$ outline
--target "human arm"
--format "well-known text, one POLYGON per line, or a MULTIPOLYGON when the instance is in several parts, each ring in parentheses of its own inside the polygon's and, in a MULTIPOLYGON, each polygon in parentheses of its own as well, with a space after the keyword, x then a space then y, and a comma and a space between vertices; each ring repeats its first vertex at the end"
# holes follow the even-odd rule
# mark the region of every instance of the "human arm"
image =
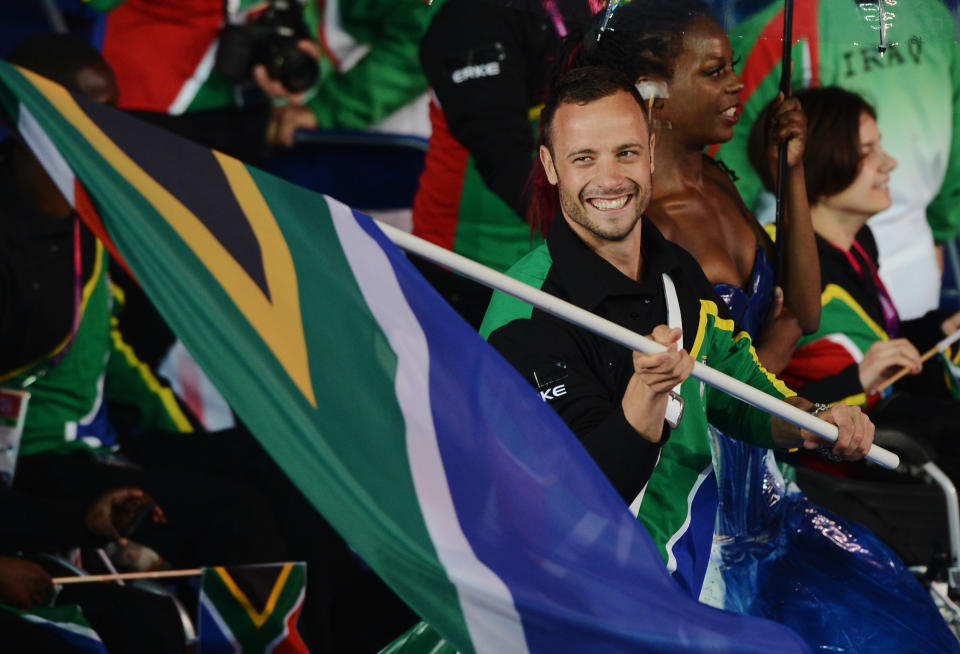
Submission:
POLYGON ((773 298, 756 345, 758 359, 765 369, 775 374, 781 372, 788 364, 802 333, 798 321, 791 311, 783 307, 783 292, 778 286, 773 289, 773 298))
MULTIPOLYGON (((132 521, 142 507, 152 501, 142 490, 134 488, 119 488, 107 492, 91 502, 84 499, 57 499, 37 497, 9 489, 0 489, 0 541, 7 547, 19 550, 36 550, 69 546, 97 545, 105 540, 116 540, 124 537, 132 525, 132 521)), ((147 518, 159 523, 166 521, 161 510, 155 507, 147 518)))
POLYGON ((641 398, 639 394, 617 388, 588 362, 587 356, 601 358, 595 337, 588 337, 582 330, 551 320, 516 319, 491 332, 488 340, 533 386, 570 428, 625 501, 632 501, 644 486, 651 473, 668 434, 664 427, 662 411, 656 415, 657 425, 647 426, 648 438, 642 437, 627 419, 623 401, 626 395, 628 408, 641 398))
MULTIPOLYGON (((935 242, 939 244, 956 237, 960 223, 960 51, 954 39, 950 38, 939 46, 949 50, 950 64, 950 80, 952 104, 952 126, 947 165, 943 181, 937 194, 927 207, 927 219, 933 233, 935 242)), ((946 11, 941 5, 938 9, 947 19, 945 24, 952 24, 946 11)))
POLYGON ((27 610, 43 602, 49 592, 53 590, 52 578, 41 566, 33 562, 16 557, 0 556, 0 602, 19 609, 27 610))
POLYGON ((119 541, 121 545, 127 546, 126 536, 136 529, 140 520, 147 520, 160 525, 167 521, 162 509, 142 490, 134 487, 125 487, 110 490, 101 496, 89 506, 84 514, 83 523, 87 531, 94 536, 110 541, 119 541))
POLYGON ((466 0, 449 0, 437 13, 421 43, 420 58, 431 88, 436 97, 452 136, 468 150, 485 185, 502 199, 520 216, 524 215, 523 189, 532 164, 535 146, 530 120, 530 108, 539 100, 531 97, 530 85, 535 63, 529 60, 534 55, 524 43, 524 27, 534 18, 525 11, 499 6, 495 3, 466 0))
MULTIPOLYGON (((825 443, 818 436, 751 406, 713 387, 707 387, 707 410, 710 421, 731 436, 755 445, 785 449, 800 447, 813 449, 825 443)), ((710 330, 709 359, 715 368, 804 410, 812 406, 811 401, 797 396, 778 379, 763 368, 746 333, 733 334, 731 321, 724 322, 721 317, 710 330)), ((838 404, 819 416, 838 427, 841 434, 831 451, 850 460, 861 458, 868 451, 873 439, 873 426, 859 408, 838 404)))
POLYGON ((811 266, 810 262, 819 259, 806 191, 803 157, 806 134, 806 118, 798 101, 795 97, 785 98, 781 91, 773 100, 765 113, 767 122, 766 129, 765 150, 774 188, 776 188, 779 168, 779 145, 786 142, 786 172, 783 234, 778 234, 778 251, 784 258, 782 265, 783 278, 779 282, 783 288, 785 305, 795 317, 803 333, 815 332, 820 322, 820 281, 819 266, 811 266))
MULTIPOLYGON (((316 118, 316 126, 323 129, 362 129, 378 122, 426 91, 427 83, 417 58, 418 45, 435 10, 419 0, 380 0, 376 2, 339 2, 340 22, 359 43, 369 45, 369 50, 350 70, 333 72, 321 79, 315 96, 307 104, 316 118)), ((311 3, 311 10, 315 9, 317 3, 311 3)))
MULTIPOLYGON (((771 416, 771 432, 774 443, 779 447, 785 449, 800 447, 810 450, 829 445, 831 453, 847 460, 858 460, 866 456, 873 442, 874 425, 858 406, 852 406, 840 403, 814 414, 819 418, 838 427, 838 437, 835 443, 831 443, 809 431, 798 427, 778 417, 771 416)), ((802 397, 795 397, 785 400, 790 404, 804 410, 808 410, 814 405, 802 397)))
POLYGON ((632 358, 634 371, 621 400, 621 406, 627 421, 641 437, 652 442, 660 442, 663 433, 666 410, 671 390, 685 380, 692 370, 694 361, 678 344, 683 335, 681 329, 671 329, 665 325, 658 325, 649 337, 656 342, 668 347, 668 352, 649 354, 634 352, 632 358))
MULTIPOLYGON (((294 146, 294 132, 299 129, 365 129, 381 121, 426 91, 427 83, 417 57, 418 44, 435 10, 416 0, 397 0, 393 2, 359 3, 338 3, 340 24, 333 28, 346 32, 342 26, 348 24, 353 28, 347 38, 356 40, 355 49, 367 47, 368 51, 349 70, 338 70, 329 50, 320 60, 321 77, 306 105, 300 105, 305 94, 290 94, 278 83, 268 78, 265 70, 253 69, 254 80, 271 97, 283 98, 294 104, 275 107, 267 127, 266 140, 271 145, 294 146)), ((317 3, 310 3, 305 11, 305 18, 323 40, 326 17, 319 16, 317 3)), ((321 54, 315 43, 300 42, 297 47, 306 52, 321 54)), ((340 55, 350 54, 341 50, 340 55)))

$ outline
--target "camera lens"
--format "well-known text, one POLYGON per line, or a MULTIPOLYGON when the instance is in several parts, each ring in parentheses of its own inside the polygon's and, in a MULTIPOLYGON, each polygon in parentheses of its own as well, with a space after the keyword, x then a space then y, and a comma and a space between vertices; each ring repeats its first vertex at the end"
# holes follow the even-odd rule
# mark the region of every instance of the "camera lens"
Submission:
POLYGON ((283 55, 279 67, 279 73, 278 78, 287 90, 293 93, 304 91, 311 87, 317 80, 319 71, 317 62, 308 54, 296 48, 289 48, 283 55))
POLYGON ((240 26, 227 26, 221 33, 219 46, 216 53, 215 64, 216 70, 233 80, 241 80, 247 76, 251 65, 257 36, 250 29, 240 26))

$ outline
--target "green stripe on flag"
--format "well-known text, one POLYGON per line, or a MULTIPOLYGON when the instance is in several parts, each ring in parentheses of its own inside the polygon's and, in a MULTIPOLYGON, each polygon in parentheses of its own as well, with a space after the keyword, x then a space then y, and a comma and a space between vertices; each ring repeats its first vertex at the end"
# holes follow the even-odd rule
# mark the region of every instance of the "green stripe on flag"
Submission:
MULTIPOLYGON (((11 103, 11 90, 24 102, 92 197, 105 227, 149 297, 247 425, 300 490, 382 578, 455 643, 471 643, 455 589, 440 562, 421 513, 407 457, 404 421, 394 389, 397 359, 377 321, 371 315, 344 256, 326 206, 318 201, 317 195, 251 168, 247 169, 275 218, 293 262, 304 329, 310 385, 317 401, 315 409, 270 348, 200 259, 207 252, 196 253, 128 178, 130 170, 117 171, 87 139, 103 144, 103 133, 85 126, 86 134, 66 122, 59 109, 23 75, 7 65, 0 65, 0 79, 9 87, 0 91, 6 107, 11 103), (310 224, 296 221, 296 214, 317 216, 310 224)), ((58 98, 65 111, 76 113, 73 100, 58 98)), ((188 147, 174 136, 170 136, 170 151, 188 147)))
POLYGON ((285 617, 298 604, 306 582, 306 572, 304 564, 280 564, 260 566, 266 574, 278 574, 272 603, 264 607, 251 607, 247 598, 231 579, 231 568, 205 568, 202 575, 201 590, 243 649, 250 652, 266 651, 268 645, 282 635, 286 627, 285 617), (287 574, 280 573, 280 569, 290 570, 287 574))

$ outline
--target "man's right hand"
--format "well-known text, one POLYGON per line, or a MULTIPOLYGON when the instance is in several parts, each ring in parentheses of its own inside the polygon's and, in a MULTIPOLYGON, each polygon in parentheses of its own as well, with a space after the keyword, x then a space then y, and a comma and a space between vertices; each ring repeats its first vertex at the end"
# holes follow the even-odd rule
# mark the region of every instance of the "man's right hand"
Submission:
POLYGON ((864 357, 858 365, 859 378, 863 389, 869 391, 877 387, 888 377, 904 367, 909 368, 912 374, 920 373, 922 366, 921 357, 916 348, 907 339, 900 338, 892 340, 875 342, 868 350, 864 357))
POLYGON ((30 561, 14 557, 0 556, 0 602, 25 610, 41 603, 52 588, 52 581, 50 575, 39 565, 30 561))
POLYGON ((669 351, 655 354, 633 353, 634 373, 629 381, 621 403, 627 421, 644 439, 654 442, 661 441, 664 420, 669 392, 688 377, 693 368, 694 360, 682 349, 677 349, 683 332, 679 329, 671 329, 665 325, 658 325, 649 337, 653 340, 669 348, 669 351))

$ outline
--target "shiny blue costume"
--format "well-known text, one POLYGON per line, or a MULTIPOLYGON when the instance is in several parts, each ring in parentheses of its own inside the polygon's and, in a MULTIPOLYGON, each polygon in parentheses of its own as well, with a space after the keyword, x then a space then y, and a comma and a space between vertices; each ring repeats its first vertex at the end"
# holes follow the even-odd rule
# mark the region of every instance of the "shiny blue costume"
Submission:
MULTIPOLYGON (((815 650, 846 654, 869 652, 958 652, 960 648, 928 596, 899 558, 867 529, 814 505, 793 483, 786 483, 770 451, 744 444, 712 429, 714 463, 719 489, 719 507, 711 566, 718 575, 709 573, 700 600, 724 609, 774 620, 797 630, 815 650)), ((748 291, 724 283, 714 288, 730 309, 737 326, 756 340, 772 301, 773 271, 762 247, 758 245, 748 291)))

